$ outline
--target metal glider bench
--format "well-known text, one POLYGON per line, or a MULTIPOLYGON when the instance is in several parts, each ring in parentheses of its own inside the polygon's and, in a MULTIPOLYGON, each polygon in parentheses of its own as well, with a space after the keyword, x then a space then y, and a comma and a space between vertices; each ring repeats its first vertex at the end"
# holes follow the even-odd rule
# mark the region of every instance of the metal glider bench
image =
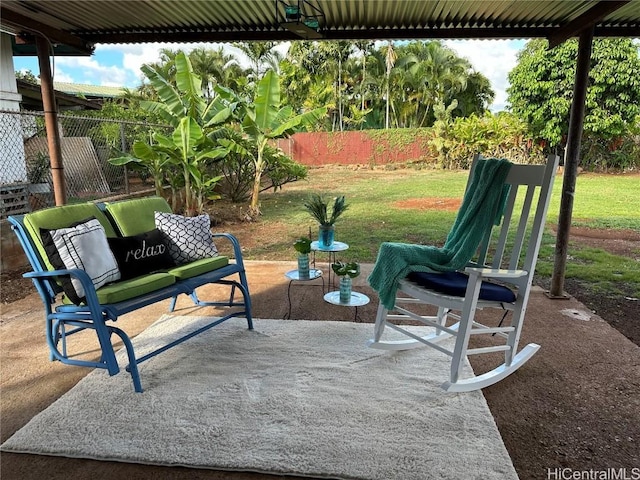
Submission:
MULTIPOLYGON (((151 233, 156 227, 155 218, 156 212, 172 215, 170 206, 162 197, 150 197, 103 204, 87 203, 55 207, 9 218, 10 223, 21 244, 33 270, 23 275, 32 280, 43 302, 45 311, 46 339, 49 346, 51 360, 57 360, 65 364, 105 369, 112 376, 120 371, 112 342, 113 335, 119 337, 125 346, 128 359, 126 369, 131 375, 135 391, 143 392, 137 365, 233 317, 246 317, 249 330, 253 328, 251 312, 251 301, 241 249, 238 241, 232 234, 208 232, 211 239, 229 241, 233 249, 233 261, 221 254, 171 266, 107 283, 96 288, 96 279, 81 268, 56 268, 49 257, 51 245, 45 246, 46 231, 57 234, 81 227, 94 233, 103 229, 109 245, 115 238, 127 243, 143 240, 142 246, 150 253, 151 233), (224 307, 224 315, 205 326, 140 357, 136 357, 133 343, 125 331, 113 325, 121 316, 170 298, 169 312, 174 310, 177 298, 181 294, 189 295, 195 305, 224 307), (101 352, 100 360, 84 359, 68 352, 68 340, 72 335, 85 330, 94 330, 101 352), (228 298, 214 301, 201 301, 195 289, 208 284, 219 284, 229 288, 228 298), (63 285, 69 281, 84 295, 73 303, 63 285), (238 290, 242 295, 242 299, 235 299, 238 290)), ((84 254, 86 263, 99 262, 104 252, 92 251, 84 254)), ((134 251, 140 259, 146 256, 140 248, 134 251)))

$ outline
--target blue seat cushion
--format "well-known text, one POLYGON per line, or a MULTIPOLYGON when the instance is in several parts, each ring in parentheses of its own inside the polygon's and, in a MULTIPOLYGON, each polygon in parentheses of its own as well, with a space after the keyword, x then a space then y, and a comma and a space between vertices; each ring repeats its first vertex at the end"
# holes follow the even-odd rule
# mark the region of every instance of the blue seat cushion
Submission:
MULTIPOLYGON (((468 282, 468 275, 461 272, 454 271, 454 272, 431 273, 425 272, 412 272, 406 278, 425 288, 439 292, 448 295, 460 297, 464 297, 468 282)), ((508 303, 513 303, 517 297, 512 290, 504 286, 486 281, 482 281, 479 297, 480 300, 508 303)))

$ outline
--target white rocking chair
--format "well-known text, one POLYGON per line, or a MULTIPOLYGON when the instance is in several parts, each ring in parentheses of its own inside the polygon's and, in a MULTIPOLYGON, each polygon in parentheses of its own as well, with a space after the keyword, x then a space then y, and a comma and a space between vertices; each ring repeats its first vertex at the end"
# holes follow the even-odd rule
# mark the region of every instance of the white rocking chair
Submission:
MULTIPOLYGON (((430 346, 452 357, 449 380, 442 385, 443 389, 453 392, 462 392, 480 389, 498 382, 519 368, 537 352, 539 345, 530 342, 518 354, 518 346, 553 185, 559 159, 556 155, 549 155, 546 165, 512 165, 506 181, 511 186, 494 252, 491 246, 491 234, 481 242, 476 261, 461 272, 431 273, 413 272, 399 282, 398 293, 393 311, 389 311, 380 303, 378 308, 373 339, 369 341, 369 347, 390 350, 402 350, 425 346, 430 346), (504 351, 504 363, 485 373, 464 379, 458 378, 467 355, 482 354, 504 351), (476 309, 495 308, 513 312, 510 325, 487 326, 475 321, 476 309), (407 320, 413 320, 436 329, 425 337, 417 335, 400 326, 407 320), (490 346, 469 348, 470 335, 493 335, 490 346), (427 304, 437 307, 437 313, 434 317, 415 313, 415 306, 427 304), (385 327, 405 334, 410 339, 398 340, 386 340, 385 327), (455 336, 455 345, 451 351, 437 342, 455 336), (524 192, 524 197, 517 195, 520 186, 524 192), (515 236, 508 235, 515 227, 515 236), (523 249, 525 254, 521 264, 523 249)), ((472 165, 472 172, 480 156, 476 155, 472 165)))

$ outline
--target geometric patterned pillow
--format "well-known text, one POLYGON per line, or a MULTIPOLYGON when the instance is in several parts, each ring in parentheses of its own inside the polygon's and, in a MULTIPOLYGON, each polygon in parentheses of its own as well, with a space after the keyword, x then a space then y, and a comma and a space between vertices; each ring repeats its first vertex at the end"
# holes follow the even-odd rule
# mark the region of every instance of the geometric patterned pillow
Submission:
POLYGON ((165 234, 169 249, 169 253, 178 266, 179 265, 204 258, 210 258, 218 255, 218 251, 213 241, 210 224, 210 217, 205 214, 194 217, 187 217, 175 214, 156 211, 154 215, 156 228, 165 234))
MULTIPOLYGON (((50 261, 56 270, 71 269, 82 269, 89 275, 96 289, 108 283, 118 281, 121 277, 116 260, 108 245, 105 230, 97 219, 91 218, 65 228, 48 230, 41 228, 41 238, 50 261)), ((66 295, 72 302, 78 305, 84 301, 85 291, 79 279, 64 276, 59 279, 66 295)))

